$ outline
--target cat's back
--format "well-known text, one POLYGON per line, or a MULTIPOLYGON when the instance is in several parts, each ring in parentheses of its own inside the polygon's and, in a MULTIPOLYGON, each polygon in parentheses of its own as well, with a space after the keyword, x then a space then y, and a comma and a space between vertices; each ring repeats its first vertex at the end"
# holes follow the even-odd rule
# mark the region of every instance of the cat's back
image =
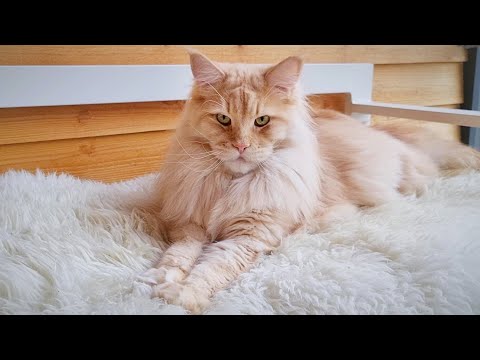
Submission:
POLYGON ((350 156, 355 155, 350 152, 356 152, 360 151, 367 152, 376 152, 383 148, 386 149, 399 146, 399 141, 388 134, 373 128, 351 117, 336 111, 330 110, 317 110, 312 118, 314 122, 313 127, 319 142, 330 151, 340 154, 347 154, 346 150, 350 156))
POLYGON ((321 156, 346 184, 347 188, 354 188, 367 179, 381 183, 398 183, 397 174, 402 173, 403 159, 413 151, 406 144, 384 132, 380 131, 343 114, 327 111, 329 112, 318 112, 314 118, 314 127, 321 151, 321 156))

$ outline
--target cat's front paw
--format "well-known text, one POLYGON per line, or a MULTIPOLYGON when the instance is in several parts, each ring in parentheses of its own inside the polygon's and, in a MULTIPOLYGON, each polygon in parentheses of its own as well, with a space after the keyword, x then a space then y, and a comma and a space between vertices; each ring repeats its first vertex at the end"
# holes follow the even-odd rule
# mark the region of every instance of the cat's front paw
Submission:
POLYGON ((139 281, 153 286, 159 284, 166 282, 178 282, 184 279, 185 274, 180 268, 174 267, 161 267, 159 268, 152 268, 148 270, 142 274, 137 277, 137 281, 139 281))
POLYGON ((152 296, 162 298, 168 303, 181 306, 193 314, 200 314, 209 305, 209 301, 208 297, 192 288, 182 284, 166 282, 162 284, 154 286, 153 289, 152 296))

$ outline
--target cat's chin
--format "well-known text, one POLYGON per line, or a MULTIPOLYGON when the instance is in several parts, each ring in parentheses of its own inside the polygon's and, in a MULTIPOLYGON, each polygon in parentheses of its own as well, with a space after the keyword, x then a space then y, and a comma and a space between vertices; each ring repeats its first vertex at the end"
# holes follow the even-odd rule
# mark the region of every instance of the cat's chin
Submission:
POLYGON ((225 168, 232 173, 238 175, 242 175, 247 173, 257 168, 257 165, 246 160, 242 158, 240 158, 233 160, 224 162, 224 168, 225 168))

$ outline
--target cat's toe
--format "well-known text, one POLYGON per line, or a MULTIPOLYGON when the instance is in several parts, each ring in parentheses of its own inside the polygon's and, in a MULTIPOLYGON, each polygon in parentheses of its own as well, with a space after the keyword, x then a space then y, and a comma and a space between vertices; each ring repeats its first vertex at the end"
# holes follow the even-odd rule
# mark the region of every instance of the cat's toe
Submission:
POLYGON ((185 278, 185 272, 180 269, 181 268, 175 267, 171 267, 167 268, 164 268, 164 281, 169 282, 179 282, 185 278))
POLYGON ((162 267, 158 268, 153 268, 148 270, 142 274, 137 277, 137 281, 143 282, 152 286, 166 282, 179 282, 185 278, 185 274, 180 268, 174 267, 162 267))
POLYGON ((165 270, 160 268, 160 269, 156 268, 152 268, 137 276, 137 280, 138 282, 142 282, 146 284, 153 285, 151 286, 164 282, 165 280, 165 270))
POLYGON ((156 297, 163 298, 166 302, 174 304, 181 292, 184 286, 176 283, 166 282, 153 287, 152 297, 156 297))
POLYGON ((153 297, 159 297, 164 299, 168 303, 181 306, 193 314, 200 314, 208 306, 209 302, 208 297, 203 295, 202 293, 182 284, 174 283, 166 283, 154 286, 152 294, 153 297))

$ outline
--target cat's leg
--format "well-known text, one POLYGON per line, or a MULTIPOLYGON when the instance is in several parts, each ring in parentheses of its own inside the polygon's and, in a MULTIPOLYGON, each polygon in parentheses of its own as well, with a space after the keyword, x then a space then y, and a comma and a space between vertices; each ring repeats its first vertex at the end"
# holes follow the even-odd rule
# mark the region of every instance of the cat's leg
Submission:
POLYGON ((309 233, 314 233, 326 230, 330 227, 329 226, 337 222, 347 220, 352 217, 358 212, 358 208, 356 205, 349 203, 340 203, 328 207, 317 216, 316 216, 307 224, 306 229, 309 233))
POLYGON ((378 206, 391 201, 397 200, 400 196, 396 188, 396 183, 397 179, 386 179, 370 177, 370 178, 356 175, 351 177, 353 178, 352 186, 348 188, 346 197, 358 206, 367 206, 369 207, 378 206))
POLYGON ((425 190, 427 186, 432 180, 434 177, 438 176, 438 168, 431 158, 419 152, 410 152, 402 157, 403 168, 402 179, 399 184, 398 191, 403 194, 412 194, 421 195, 425 190))
POLYGON ((222 233, 227 239, 211 244, 206 247, 198 262, 194 267, 188 277, 182 283, 165 283, 154 287, 154 296, 162 297, 170 303, 182 306, 193 313, 199 313, 209 304, 209 298, 219 290, 225 287, 242 273, 247 271, 254 265, 261 254, 268 253, 280 244, 281 238, 286 234, 282 225, 270 219, 266 220, 264 215, 260 221, 257 213, 250 216, 244 216, 240 219, 235 219, 230 223, 231 227, 226 227, 222 233))
POLYGON ((189 224, 179 228, 169 229, 169 239, 172 244, 164 253, 158 264, 154 268, 150 269, 140 276, 139 280, 153 285, 165 282, 176 282, 182 280, 188 275, 195 262, 202 252, 203 246, 208 243, 208 239, 205 230, 196 224, 189 224))
POLYGON ((260 241, 247 237, 238 238, 223 240, 212 244, 207 247, 201 257, 199 262, 192 270, 189 276, 181 283, 166 283, 155 286, 153 290, 154 296, 163 298, 170 303, 182 306, 193 313, 200 313, 209 303, 209 298, 217 291, 223 288, 242 273, 247 271, 254 265, 260 254, 270 251, 271 249, 260 241))

